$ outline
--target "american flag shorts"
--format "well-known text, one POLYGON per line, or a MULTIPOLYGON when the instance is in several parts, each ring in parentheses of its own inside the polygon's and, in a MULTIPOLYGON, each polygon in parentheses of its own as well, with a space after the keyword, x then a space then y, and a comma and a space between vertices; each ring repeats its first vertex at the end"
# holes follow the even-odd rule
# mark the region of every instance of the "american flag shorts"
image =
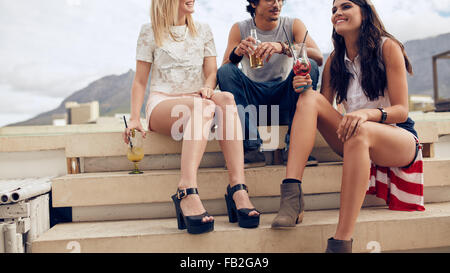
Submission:
POLYGON ((413 163, 409 166, 405 168, 381 167, 374 164, 371 165, 370 178, 367 194, 375 195, 380 198, 384 199, 390 210, 403 211, 425 211, 423 191, 424 191, 424 181, 423 162, 422 147, 419 143, 419 140, 416 138, 417 145, 418 149, 416 157, 413 163))

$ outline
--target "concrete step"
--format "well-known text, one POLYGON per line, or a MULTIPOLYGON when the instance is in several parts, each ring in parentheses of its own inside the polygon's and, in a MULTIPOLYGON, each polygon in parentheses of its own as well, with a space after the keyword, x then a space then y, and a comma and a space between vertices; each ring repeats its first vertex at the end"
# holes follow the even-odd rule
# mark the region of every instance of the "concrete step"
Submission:
MULTIPOLYGON (((121 132, 95 133, 67 135, 65 146, 66 158, 77 159, 80 170, 68 173, 78 173, 113 172, 129 170, 132 166, 125 156, 128 146, 123 143, 121 132)), ((169 137, 152 132, 144 142, 144 150, 145 156, 140 165, 143 170, 180 169, 180 157, 182 142, 173 140, 169 137)), ((266 155, 266 161, 267 165, 278 164, 277 159, 281 158, 277 149, 285 149, 284 139, 288 129, 288 126, 260 126, 259 131, 263 142, 262 149, 266 155)), ((443 121, 423 122, 417 122, 416 127, 421 141, 424 145, 424 157, 430 158, 434 157, 436 148, 433 144, 439 142, 439 135, 448 132, 445 128, 450 127, 450 122, 443 121)), ((200 165, 203 168, 223 167, 225 162, 217 140, 212 140, 207 145, 205 154, 200 165)), ((339 162, 343 159, 333 152, 319 132, 317 133, 312 155, 320 162, 339 162)))
MULTIPOLYGON (((66 157, 72 158, 109 157, 126 155, 128 146, 123 141, 121 132, 100 132, 98 133, 86 133, 72 134, 65 136, 65 141, 66 157)), ((181 154, 182 141, 174 141, 171 137, 155 133, 150 133, 144 142, 144 155, 181 154)), ((450 120, 446 121, 425 121, 417 122, 415 127, 422 143, 436 143, 440 134, 450 134, 450 120)), ((272 150, 281 149, 285 147, 284 139, 288 129, 287 126, 258 126, 263 145, 263 150, 272 150)), ((218 140, 211 140, 206 147, 206 152, 221 152, 218 140)), ((327 148, 328 145, 319 132, 315 141, 315 148, 327 148)), ((4 139, 0 138, 0 143, 4 139)))
MULTIPOLYGON (((338 219, 338 210, 305 212, 304 222, 293 229, 287 230, 272 230, 270 226, 275 214, 262 214, 261 223, 257 229, 241 229, 235 224, 228 223, 227 217, 215 217, 215 231, 207 234, 191 235, 177 229, 176 219, 123 221, 77 223, 59 224, 39 237, 32 245, 32 252, 36 253, 49 252, 53 253, 76 252, 90 253, 99 252, 135 252, 165 253, 169 252, 182 253, 202 252, 207 253, 288 253, 319 253, 325 251, 327 239, 334 235, 338 219)), ((394 251, 437 248, 450 246, 450 202, 428 205, 425 212, 405 212, 391 211, 385 208, 366 208, 361 211, 356 227, 353 246, 354 252, 369 252, 374 246, 381 252, 394 251)))
MULTIPOLYGON (((121 130, 119 124, 112 127, 81 126, 58 128, 48 127, 8 128, 0 130, 0 172, 3 178, 24 178, 28 177, 60 175, 68 173, 124 171, 129 169, 132 165, 126 159, 127 146, 123 143, 121 130), (27 167, 20 169, 11 166, 23 165, 25 161, 27 167), (36 157, 52 159, 44 162, 35 159, 36 157)), ((179 155, 181 151, 181 142, 174 141, 170 137, 152 133, 144 143, 145 158, 141 164, 144 170, 163 169, 179 169, 179 155)), ((450 120, 442 118, 438 120, 428 121, 417 121, 416 126, 420 139, 424 146, 424 157, 434 157, 436 149, 441 149, 433 144, 439 142, 439 135, 450 135, 450 120)), ((269 127, 259 126, 260 133, 264 142, 262 148, 268 156, 267 160, 270 165, 273 157, 271 152, 285 147, 284 139, 287 131, 287 126, 273 126, 269 127)), ((340 157, 333 153, 321 135, 317 134, 312 155, 322 162, 342 161, 340 157)), ((224 164, 218 141, 214 140, 207 144, 205 159, 202 163, 201 167, 218 167, 224 164)), ((439 150, 436 155, 442 155, 439 150)))
MULTIPOLYGON (((126 172, 77 174, 64 176, 52 180, 52 195, 54 207, 81 207, 96 206, 162 203, 170 201, 170 197, 176 190, 180 174, 180 170, 163 170, 159 171, 148 171, 141 175, 130 175, 126 172)), ((315 167, 309 167, 305 169, 303 181, 303 189, 305 194, 319 194, 340 192, 340 188, 342 172, 342 163, 326 164, 315 167)), ((285 166, 267 166, 263 168, 249 169, 245 171, 246 181, 251 197, 274 197, 279 196, 279 186, 285 175, 285 166)), ((222 199, 229 181, 227 171, 223 169, 211 168, 213 169, 200 169, 198 173, 198 187, 202 200, 213 200, 222 199)), ((424 161, 425 187, 443 187, 450 186, 450 159, 429 159, 424 161)))
MULTIPOLYGON (((70 208, 72 218, 72 222, 112 221, 126 220, 155 219, 172 218, 176 217, 174 206, 172 201, 168 202, 158 203, 129 204, 96 206, 74 207, 70 208)), ((306 194, 304 197, 306 211, 323 210, 338 209, 340 206, 340 193, 324 193, 320 194, 306 194)), ((424 192, 425 200, 425 204, 437 203, 450 201, 450 187, 425 187, 424 192)), ((251 197, 251 201, 257 209, 263 213, 275 213, 279 212, 280 196, 274 197, 251 197)), ((227 210, 224 198, 213 200, 202 200, 204 207, 212 216, 222 216, 227 215, 227 210)), ((387 206, 385 201, 373 195, 367 195, 363 204, 363 208, 387 206)))
MULTIPOLYGON (((71 158, 107 157, 116 156, 122 156, 126 155, 128 147, 123 141, 122 133, 118 132, 110 132, 106 133, 75 134, 66 136, 66 157, 71 158)), ((145 155, 177 154, 181 153, 182 142, 173 140, 171 137, 155 133, 150 133, 144 142, 143 147, 145 155)), ((285 135, 288 129, 286 126, 259 126, 260 136, 263 141, 263 149, 268 150, 275 150, 280 148, 284 148, 284 143, 285 135)), ((205 152, 221 152, 218 140, 212 140, 208 142, 205 152)), ((316 141, 316 145, 322 147, 327 145, 324 139, 317 135, 316 141)))
MULTIPOLYGON (((126 156, 110 156, 106 157, 96 157, 80 158, 80 173, 112 172, 129 171, 134 168, 134 164, 127 159, 126 156)), ((144 171, 159 170, 173 170, 180 169, 181 165, 181 154, 163 154, 159 155, 146 155, 139 164, 139 169, 144 171)), ((225 160, 222 152, 209 152, 204 154, 200 163, 200 168, 221 168, 225 166, 225 160)), ((317 159, 320 163, 342 162, 342 157, 334 153, 332 149, 328 147, 318 147, 313 149, 311 155, 317 159)), ((266 165, 272 165, 281 164, 282 155, 280 150, 275 151, 264 151, 266 161, 266 165)))

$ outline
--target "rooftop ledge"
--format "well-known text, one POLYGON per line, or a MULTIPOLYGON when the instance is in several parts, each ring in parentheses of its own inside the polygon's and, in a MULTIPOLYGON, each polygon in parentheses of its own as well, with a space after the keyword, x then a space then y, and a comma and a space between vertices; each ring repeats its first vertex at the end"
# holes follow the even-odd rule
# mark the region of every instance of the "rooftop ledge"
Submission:
MULTIPOLYGON (((67 158, 76 157, 121 156, 126 154, 127 147, 122 140, 122 133, 123 129, 119 126, 95 125, 73 125, 57 128, 54 126, 41 126, 19 127, 15 129, 16 135, 11 134, 13 129, 9 128, 0 128, 0 152, 23 152, 57 150, 65 150, 67 158)), ((450 135, 450 118, 446 119, 438 119, 439 115, 433 115, 434 118, 429 120, 418 119, 416 122, 416 129, 422 143, 436 143, 441 135, 450 135)), ((144 143, 144 150, 146 155, 165 154, 180 154, 182 142, 174 140, 170 137, 154 133, 150 133, 144 143)), ((287 126, 273 126, 271 127, 261 126, 260 131, 261 136, 264 141, 263 149, 268 150, 273 150, 284 148, 284 137, 287 131, 287 126), (278 135, 278 139, 273 137, 278 135)), ((212 140, 208 144, 205 152, 220 152, 220 147, 217 140, 212 140)), ((317 134, 315 148, 329 147, 320 134, 317 134)))

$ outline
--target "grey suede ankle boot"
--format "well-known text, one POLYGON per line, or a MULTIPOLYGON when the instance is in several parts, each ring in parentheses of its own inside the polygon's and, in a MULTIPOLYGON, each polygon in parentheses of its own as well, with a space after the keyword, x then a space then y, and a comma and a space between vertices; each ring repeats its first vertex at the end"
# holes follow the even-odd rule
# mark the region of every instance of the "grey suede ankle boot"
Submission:
POLYGON ((335 240, 334 238, 330 238, 328 241, 327 250, 326 248, 326 253, 352 253, 352 247, 353 239, 349 241, 335 240))
POLYGON ((303 194, 301 186, 301 182, 297 183, 293 183, 281 184, 280 188, 281 188, 280 210, 279 210, 278 214, 272 223, 272 228, 276 229, 283 228, 289 228, 294 227, 298 224, 302 222, 304 214, 304 207, 303 194))

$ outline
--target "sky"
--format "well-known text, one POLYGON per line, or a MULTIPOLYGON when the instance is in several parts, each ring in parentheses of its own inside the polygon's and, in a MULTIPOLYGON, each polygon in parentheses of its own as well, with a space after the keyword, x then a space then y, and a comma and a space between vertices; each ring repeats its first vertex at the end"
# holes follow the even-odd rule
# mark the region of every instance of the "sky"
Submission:
MULTIPOLYGON (((135 68, 136 43, 141 25, 149 22, 150 0, 0 0, 0 126, 29 119, 40 113, 56 108, 65 98, 103 76, 114 74, 119 75, 135 68)), ((388 30, 403 42, 415 39, 420 39, 450 32, 450 0, 372 0, 388 30)), ((209 23, 214 35, 218 55, 217 62, 221 63, 227 43, 229 30, 234 23, 249 18, 249 14, 245 12, 246 0, 197 0, 194 20, 209 23)), ((332 0, 287 0, 281 15, 300 18, 306 25, 310 34, 324 54, 332 51, 331 36, 331 16, 332 0)))

